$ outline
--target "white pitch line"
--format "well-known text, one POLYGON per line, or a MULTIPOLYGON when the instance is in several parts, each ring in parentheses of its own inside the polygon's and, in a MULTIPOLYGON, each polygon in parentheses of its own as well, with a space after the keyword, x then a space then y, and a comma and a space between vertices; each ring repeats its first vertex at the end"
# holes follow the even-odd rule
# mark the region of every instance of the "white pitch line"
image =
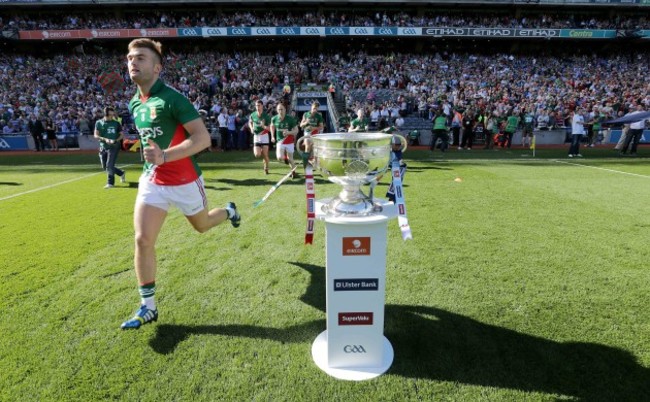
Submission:
MULTIPOLYGON (((0 198, 0 201, 8 200, 9 199, 28 194, 52 188, 61 185, 77 181, 100 174, 106 173, 102 171, 84 176, 79 177, 42 187, 16 194, 2 198, 0 198)), ((129 164, 122 166, 123 168, 133 165, 129 164)))
POLYGON ((609 169, 593 166, 585 165, 577 163, 574 163, 556 160, 557 163, 562 163, 570 165, 601 170, 609 172, 623 174, 638 177, 646 178, 650 178, 650 176, 621 171, 617 170, 609 169))

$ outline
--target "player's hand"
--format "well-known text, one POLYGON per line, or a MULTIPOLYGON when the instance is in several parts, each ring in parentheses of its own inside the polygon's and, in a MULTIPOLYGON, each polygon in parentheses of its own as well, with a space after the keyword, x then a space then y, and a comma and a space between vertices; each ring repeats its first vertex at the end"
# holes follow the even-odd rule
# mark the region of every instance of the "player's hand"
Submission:
POLYGON ((147 141, 148 147, 143 148, 143 155, 146 162, 156 165, 160 165, 164 163, 163 156, 163 152, 157 143, 155 143, 150 137, 147 141))

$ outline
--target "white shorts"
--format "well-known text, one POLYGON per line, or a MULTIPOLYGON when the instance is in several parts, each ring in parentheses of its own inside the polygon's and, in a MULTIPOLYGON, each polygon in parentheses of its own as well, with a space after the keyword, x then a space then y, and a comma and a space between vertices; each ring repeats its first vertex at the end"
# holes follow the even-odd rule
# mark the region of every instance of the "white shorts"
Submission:
POLYGON ((267 134, 255 134, 254 137, 254 141, 253 141, 256 146, 258 144, 269 145, 270 139, 268 132, 267 134))
POLYGON ((282 158, 284 154, 285 150, 287 154, 291 155, 294 153, 295 147, 294 143, 285 144, 281 143, 276 145, 276 155, 278 159, 282 158))
POLYGON ((185 216, 193 216, 207 207, 207 198, 205 192, 204 181, 202 176, 190 183, 182 185, 159 185, 150 181, 150 177, 143 174, 140 177, 136 203, 141 202, 167 211, 172 204, 180 209, 185 216))

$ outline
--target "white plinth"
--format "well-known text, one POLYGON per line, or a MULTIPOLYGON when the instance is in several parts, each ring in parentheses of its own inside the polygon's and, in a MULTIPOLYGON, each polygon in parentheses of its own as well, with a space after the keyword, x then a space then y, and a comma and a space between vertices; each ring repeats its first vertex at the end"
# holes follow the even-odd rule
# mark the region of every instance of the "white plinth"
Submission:
POLYGON ((312 357, 317 366, 329 375, 338 379, 354 381, 361 381, 375 378, 387 371, 393 362, 394 354, 393 348, 387 338, 383 337, 383 347, 382 360, 380 366, 376 367, 342 367, 340 368, 330 367, 328 363, 328 339, 326 330, 319 335, 312 344, 312 357))
POLYGON ((375 200, 382 204, 383 211, 369 216, 344 216, 332 217, 323 213, 322 208, 329 200, 316 201, 316 217, 326 222, 326 302, 327 330, 319 335, 312 347, 312 356, 317 365, 328 374, 340 379, 355 380, 363 380, 379 376, 389 368, 393 360, 393 348, 383 334, 386 279, 386 266, 387 232, 388 221, 397 216, 395 205, 375 200))

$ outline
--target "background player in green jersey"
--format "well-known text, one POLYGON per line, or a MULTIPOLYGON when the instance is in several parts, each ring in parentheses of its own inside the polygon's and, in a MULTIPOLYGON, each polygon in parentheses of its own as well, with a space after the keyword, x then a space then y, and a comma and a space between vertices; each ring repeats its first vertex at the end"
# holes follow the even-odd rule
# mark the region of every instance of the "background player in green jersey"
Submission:
POLYGON ((303 113, 302 119, 300 123, 300 127, 304 130, 304 135, 314 135, 322 132, 324 125, 324 119, 322 115, 318 110, 320 106, 319 102, 314 101, 311 106, 310 111, 303 113))
POLYGON ((166 217, 168 208, 173 205, 179 208, 197 232, 203 233, 229 219, 234 227, 239 227, 240 217, 233 202, 229 202, 225 208, 208 209, 202 173, 195 160, 195 155, 210 146, 210 136, 199 114, 187 98, 160 80, 159 76, 162 70, 162 51, 160 43, 147 38, 134 39, 129 45, 127 58, 130 77, 137 86, 137 91, 128 106, 143 144, 144 169, 140 179, 134 211, 135 245, 134 263, 142 304, 133 317, 122 324, 121 329, 137 329, 142 325, 158 319, 158 312, 154 299, 155 291, 156 261, 155 244, 166 217))
POLYGON ((114 187, 115 181, 115 175, 121 176, 121 182, 124 183, 126 182, 125 172, 115 166, 116 161, 120 148, 120 141, 123 137, 123 132, 121 124, 115 118, 116 114, 113 107, 106 107, 104 110, 104 117, 95 123, 94 137, 99 140, 100 149, 99 150, 99 155, 102 168, 107 172, 107 183, 104 188, 107 189, 114 187))
MULTIPOLYGON (((271 141, 276 143, 276 154, 278 161, 284 161, 289 164, 293 170, 295 166, 295 163, 293 159, 295 139, 298 132, 298 125, 296 120, 294 117, 287 115, 285 106, 283 103, 279 103, 276 108, 277 114, 271 120, 271 141)), ((295 170, 292 174, 292 178, 295 177, 295 170)))
POLYGON ((263 157, 263 166, 265 174, 268 174, 269 158, 268 154, 270 143, 270 130, 271 118, 264 110, 264 104, 261 100, 257 100, 255 104, 256 110, 250 115, 248 124, 251 132, 253 133, 253 140, 254 146, 253 150, 255 158, 263 157))
POLYGON ((525 109, 523 116, 522 147, 530 147, 533 135, 534 135, 533 131, 535 123, 534 113, 533 112, 533 107, 529 107, 525 109))
POLYGON ((369 124, 369 119, 365 117, 365 110, 361 107, 357 112, 357 118, 352 120, 349 127, 348 132, 366 132, 369 124))
POLYGON ((506 144, 507 148, 511 148, 512 142, 513 137, 519 125, 520 121, 519 117, 513 110, 508 117, 506 123, 505 133, 506 137, 506 144))

